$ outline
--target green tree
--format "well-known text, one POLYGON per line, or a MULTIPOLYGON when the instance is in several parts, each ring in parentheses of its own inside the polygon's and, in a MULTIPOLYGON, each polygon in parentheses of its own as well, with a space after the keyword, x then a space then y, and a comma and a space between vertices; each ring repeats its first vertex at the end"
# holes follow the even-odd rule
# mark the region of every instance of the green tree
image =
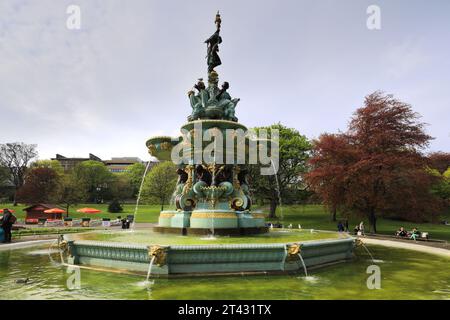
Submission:
POLYGON ((443 152, 439 151, 440 152, 435 152, 431 153, 427 156, 429 165, 430 168, 435 169, 441 174, 443 174, 449 167, 450 169, 450 153, 443 152))
POLYGON ((145 170, 145 165, 141 163, 135 163, 135 164, 128 166, 123 174, 129 179, 132 190, 132 196, 136 198, 138 194, 141 183, 145 170))
POLYGON ((74 169, 73 172, 73 176, 76 181, 83 186, 85 191, 87 195, 87 200, 90 202, 99 202, 103 201, 104 197, 109 193, 110 186, 114 179, 113 175, 107 168, 104 163, 96 161, 90 160, 79 163, 74 169))
POLYGON ((13 185, 15 189, 14 198, 14 206, 18 205, 17 204, 17 199, 16 198, 18 190, 23 186, 26 172, 30 163, 38 154, 36 150, 36 145, 30 144, 21 143, 15 142, 17 143, 12 143, 0 144, 0 167, 5 167, 8 171, 8 178, 13 185))
POLYGON ((113 174, 109 189, 108 195, 107 195, 110 199, 123 201, 134 197, 133 186, 131 182, 130 177, 124 173, 116 173, 118 174, 113 174))
POLYGON ((109 203, 108 208, 108 212, 113 213, 118 213, 123 212, 123 208, 121 204, 118 200, 113 200, 113 201, 109 203))
POLYGON ((448 168, 443 174, 443 198, 447 200, 448 201, 450 201, 450 168, 448 168))
POLYGON ((33 168, 49 168, 53 169, 58 176, 63 176, 64 174, 64 169, 58 160, 38 160, 34 162, 33 162, 30 167, 33 168))
POLYGON ((250 186, 252 193, 262 200, 268 200, 270 205, 269 218, 276 218, 276 208, 280 204, 280 200, 285 203, 302 200, 306 198, 309 194, 301 176, 307 171, 307 162, 310 156, 312 146, 309 140, 294 129, 286 127, 280 124, 275 124, 268 127, 264 127, 254 128, 257 133, 262 129, 269 131, 273 129, 279 130, 279 147, 278 170, 275 175, 261 175, 260 171, 261 165, 249 165, 250 186))
POLYGON ((10 198, 12 196, 12 192, 10 192, 9 173, 8 169, 0 166, 0 202, 4 201, 7 202, 10 198))
POLYGON ((84 186, 79 183, 76 179, 73 174, 65 175, 61 181, 61 185, 59 189, 59 199, 58 203, 64 205, 66 209, 67 217, 69 216, 69 210, 71 206, 74 206, 85 201, 87 198, 87 194, 84 186))
POLYGON ((9 173, 7 168, 3 167, 0 166, 0 188, 7 185, 7 182, 9 177, 9 173))
POLYGON ((165 161, 155 165, 148 175, 146 176, 142 192, 142 198, 144 202, 151 203, 159 203, 161 206, 161 210, 164 210, 164 205, 169 203, 171 197, 174 191, 177 179, 176 165, 169 161, 165 161))
POLYGON ((4 167, 0 167, 0 186, 4 186, 3 185, 6 181, 8 178, 9 174, 8 169, 4 167))
POLYGON ((449 205, 450 199, 450 166, 446 171, 441 174, 437 169, 430 169, 428 172, 434 176, 439 178, 437 183, 432 187, 432 193, 440 198, 446 202, 447 206, 449 205))

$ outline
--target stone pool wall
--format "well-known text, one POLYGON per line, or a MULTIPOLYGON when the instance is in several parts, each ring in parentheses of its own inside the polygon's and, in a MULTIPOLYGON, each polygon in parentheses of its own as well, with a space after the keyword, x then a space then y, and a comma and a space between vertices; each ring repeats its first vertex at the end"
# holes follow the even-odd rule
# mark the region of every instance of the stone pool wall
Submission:
POLYGON ((351 259, 353 255, 354 241, 353 237, 344 239, 308 241, 303 243, 257 244, 200 245, 187 245, 153 246, 138 245, 100 241, 90 241, 84 240, 68 241, 69 264, 82 265, 146 273, 153 257, 151 275, 174 275, 207 274, 270 272, 290 272, 303 269, 299 254, 301 255, 307 268, 314 268, 351 259))

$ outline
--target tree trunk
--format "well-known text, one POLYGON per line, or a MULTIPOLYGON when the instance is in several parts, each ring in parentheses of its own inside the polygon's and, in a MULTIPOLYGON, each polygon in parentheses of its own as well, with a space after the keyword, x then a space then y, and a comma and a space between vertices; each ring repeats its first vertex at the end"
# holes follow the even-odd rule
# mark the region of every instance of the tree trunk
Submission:
POLYGON ((374 208, 370 208, 369 211, 369 219, 370 233, 377 233, 376 224, 376 219, 375 210, 374 208))
POLYGON ((13 206, 17 206, 18 205, 17 200, 17 196, 18 188, 16 188, 14 194, 13 202, 13 206))
POLYGON ((276 218, 276 214, 277 202, 275 199, 271 199, 270 202, 270 207, 269 218, 276 218))
POLYGON ((161 202, 161 211, 165 210, 164 209, 164 204, 165 203, 161 202))
POLYGON ((70 205, 68 203, 66 206, 66 216, 68 219, 69 215, 69 209, 70 205))
POLYGON ((331 221, 336 222, 337 210, 336 206, 333 206, 331 212, 331 221))

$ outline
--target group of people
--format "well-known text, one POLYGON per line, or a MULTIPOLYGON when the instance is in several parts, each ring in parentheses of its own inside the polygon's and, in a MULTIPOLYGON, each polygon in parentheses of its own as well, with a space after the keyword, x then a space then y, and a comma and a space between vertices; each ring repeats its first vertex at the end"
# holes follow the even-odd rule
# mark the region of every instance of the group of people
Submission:
POLYGON ((122 218, 120 217, 122 216, 117 216, 118 220, 120 220, 122 229, 129 229, 132 222, 128 217, 122 218))
POLYGON ((406 231, 402 225, 396 232, 396 236, 398 237, 409 238, 413 240, 416 240, 419 236, 420 238, 422 233, 416 228, 413 228, 412 231, 406 231))
POLYGON ((12 232, 11 234, 13 224, 16 222, 16 218, 13 214, 9 209, 3 209, 3 214, 0 218, 0 221, 1 227, 4 233, 4 238, 3 243, 11 243, 12 236, 12 232))
MULTIPOLYGON (((337 225, 338 232, 349 232, 349 229, 348 220, 343 221, 345 222, 339 221, 337 225)), ((364 224, 361 220, 360 224, 356 225, 354 229, 354 234, 357 235, 364 235, 364 224)))

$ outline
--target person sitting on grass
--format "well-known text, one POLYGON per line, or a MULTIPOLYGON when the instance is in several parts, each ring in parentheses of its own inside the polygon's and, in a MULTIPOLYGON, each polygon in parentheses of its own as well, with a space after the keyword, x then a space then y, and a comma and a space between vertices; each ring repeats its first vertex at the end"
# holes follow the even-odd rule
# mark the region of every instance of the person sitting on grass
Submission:
POLYGON ((421 232, 416 229, 418 228, 413 228, 413 229, 410 234, 410 239, 414 239, 412 240, 416 241, 417 237, 420 237, 421 232))
POLYGON ((405 227, 401 227, 399 228, 401 229, 397 230, 396 235, 398 237, 406 237, 408 234, 404 228, 405 227))

